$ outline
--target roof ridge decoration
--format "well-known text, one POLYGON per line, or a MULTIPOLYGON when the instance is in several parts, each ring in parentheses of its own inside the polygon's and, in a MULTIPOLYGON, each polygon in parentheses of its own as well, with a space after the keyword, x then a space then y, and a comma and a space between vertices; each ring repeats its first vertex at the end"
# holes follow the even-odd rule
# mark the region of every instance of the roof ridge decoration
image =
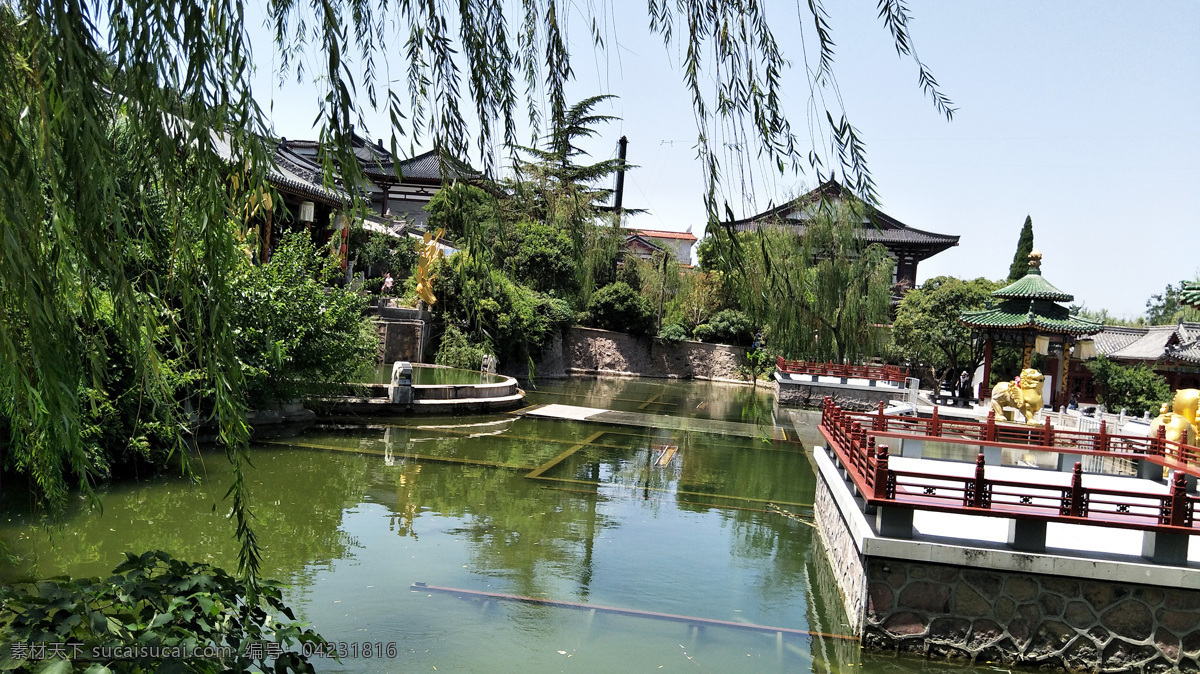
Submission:
POLYGON ((1004 299, 1036 299, 1060 302, 1069 302, 1074 300, 1074 296, 1060 290, 1041 276, 1042 253, 1035 249, 1029 253, 1029 267, 1026 275, 1020 279, 1002 288, 991 293, 993 297, 1004 299))

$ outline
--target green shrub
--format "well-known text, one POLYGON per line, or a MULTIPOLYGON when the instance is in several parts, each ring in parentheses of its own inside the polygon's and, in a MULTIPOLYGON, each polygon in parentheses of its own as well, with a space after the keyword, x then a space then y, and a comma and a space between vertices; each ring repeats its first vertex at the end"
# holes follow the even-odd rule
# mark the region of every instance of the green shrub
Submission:
POLYGON ((156 671, 211 673, 230 671, 314 671, 305 653, 327 652, 325 639, 301 623, 282 599, 281 586, 271 581, 259 581, 254 601, 246 583, 211 565, 174 560, 164 552, 148 552, 139 556, 129 553, 108 579, 48 579, 37 583, 0 587, 0 601, 6 609, 0 613, 0 640, 16 654, 15 644, 66 644, 65 653, 74 662, 52 656, 45 660, 18 659, 5 652, 4 669, 19 672, 82 671, 93 660, 87 671, 149 672, 156 671), (186 649, 189 653, 211 648, 203 657, 153 657, 150 649, 186 649), (103 657, 116 651, 121 657, 103 657))
POLYGON ((707 323, 699 325, 694 329, 693 334, 697 340, 706 342, 731 344, 743 346, 749 346, 753 339, 754 326, 750 319, 742 312, 730 308, 716 313, 707 323))
POLYGON ((513 280, 538 292, 555 294, 560 297, 571 297, 579 290, 578 267, 574 258, 574 248, 568 233, 560 227, 531 222, 520 222, 504 232, 497 244, 503 265, 513 280))
POLYGON ((322 392, 337 384, 352 380, 354 373, 364 364, 374 359, 378 345, 377 334, 363 314, 367 301, 366 297, 342 288, 332 288, 327 284, 340 273, 337 262, 316 249, 304 233, 292 233, 284 237, 269 264, 246 268, 234 284, 237 294, 234 322, 235 346, 243 365, 247 398, 251 407, 290 400, 302 395, 322 392))
POLYGON ((624 282, 616 282, 599 289, 590 298, 587 309, 587 326, 622 332, 637 336, 648 335, 654 326, 654 314, 647 300, 624 282))
POLYGON ((435 364, 464 369, 477 370, 481 368, 483 357, 487 354, 487 350, 481 345, 473 343, 462 331, 453 325, 448 325, 443 334, 441 343, 435 358, 435 364))
POLYGON ((691 335, 685 326, 677 323, 672 323, 663 327, 659 335, 660 339, 668 342, 677 343, 690 339, 691 335))

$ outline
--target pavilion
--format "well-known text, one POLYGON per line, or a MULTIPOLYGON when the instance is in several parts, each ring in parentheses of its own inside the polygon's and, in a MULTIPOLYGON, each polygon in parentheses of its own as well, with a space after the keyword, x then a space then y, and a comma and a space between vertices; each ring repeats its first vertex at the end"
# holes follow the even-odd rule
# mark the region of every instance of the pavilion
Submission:
MULTIPOLYGON (((864 244, 878 243, 884 246, 896 263, 893 281, 901 292, 916 287, 917 267, 919 262, 947 249, 958 245, 959 236, 936 233, 911 227, 873 207, 867 207, 858 236, 864 244)), ((754 216, 733 222, 734 231, 756 231, 766 226, 782 226, 800 235, 815 216, 821 203, 851 199, 858 200, 851 191, 836 180, 830 179, 815 189, 791 201, 754 216)))
POLYGON ((991 293, 999 301, 993 308, 963 313, 959 321, 986 336, 984 371, 978 394, 981 399, 990 393, 989 383, 994 341, 1014 343, 1023 345, 1022 369, 1030 367, 1033 352, 1049 355, 1051 343, 1060 344, 1062 356, 1050 374, 1052 396, 1047 403, 1065 397, 1069 363, 1076 344, 1080 347, 1076 357, 1088 358, 1095 345, 1079 338, 1099 333, 1104 327, 1101 323, 1070 315, 1069 309, 1058 302, 1071 302, 1075 297, 1058 289, 1042 277, 1040 269, 1042 254, 1036 250, 1030 252, 1028 274, 1015 282, 991 293))

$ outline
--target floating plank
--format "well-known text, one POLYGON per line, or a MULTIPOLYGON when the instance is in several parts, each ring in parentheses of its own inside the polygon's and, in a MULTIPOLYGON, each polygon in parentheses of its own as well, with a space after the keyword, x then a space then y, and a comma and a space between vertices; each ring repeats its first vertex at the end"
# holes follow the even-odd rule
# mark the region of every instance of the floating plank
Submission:
POLYGON ((675 456, 678 451, 678 447, 673 445, 662 445, 662 451, 656 464, 659 467, 664 467, 668 465, 675 456))
POLYGON ((564 608, 583 610, 684 623, 699 626, 714 626, 770 633, 780 633, 799 636, 813 636, 828 639, 858 641, 857 637, 850 635, 825 633, 789 628, 766 626, 745 622, 731 621, 615 607, 507 594, 427 585, 423 582, 415 582, 409 590, 416 592, 434 592, 455 595, 461 597, 473 597, 489 599, 497 599, 564 608))
POLYGON ((754 438, 765 438, 777 441, 787 441, 782 429, 777 426, 647 413, 617 411, 558 404, 551 404, 526 412, 524 416, 604 423, 638 427, 754 438))

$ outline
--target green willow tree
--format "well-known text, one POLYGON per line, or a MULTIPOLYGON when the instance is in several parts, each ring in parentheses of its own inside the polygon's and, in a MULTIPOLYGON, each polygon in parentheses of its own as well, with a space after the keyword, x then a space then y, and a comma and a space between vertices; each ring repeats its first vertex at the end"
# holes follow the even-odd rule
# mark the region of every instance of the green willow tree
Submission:
MULTIPOLYGON (((11 0, 0 7, 0 320, 0 405, 13 426, 4 430, 11 451, 51 504, 65 502, 67 469, 84 491, 90 491, 90 468, 79 439, 81 412, 75 383, 98 377, 108 344, 96 336, 77 336, 76 326, 108 301, 119 320, 113 338, 129 353, 141 353, 139 377, 159 377, 157 340, 164 334, 179 350, 192 353, 214 385, 221 439, 237 469, 231 491, 243 575, 254 577, 259 564, 243 467, 247 443, 241 373, 229 324, 233 295, 227 271, 240 253, 234 239, 261 201, 271 160, 261 139, 269 135, 265 115, 250 89, 255 47, 280 53, 283 73, 320 83, 319 161, 330 181, 362 185, 350 138, 361 108, 387 110, 392 126, 392 151, 400 140, 433 144, 441 156, 467 156, 472 138, 493 174, 496 141, 516 146, 516 119, 523 100, 534 129, 560 127, 567 117, 565 87, 573 75, 569 16, 581 11, 591 23, 591 49, 604 50, 607 7, 566 6, 559 0, 464 0, 460 3, 272 0, 265 7, 273 45, 251 45, 243 0, 11 0), (151 237, 121 200, 112 178, 121 162, 106 137, 113 118, 125 118, 142 155, 126 168, 164 201, 158 207, 171 228, 167 237, 151 237), (142 246, 170 264, 152 277, 134 278, 121 262, 121 249, 142 246), (387 55, 399 51, 406 68, 398 79, 388 70, 387 55), (157 291, 137 294, 135 280, 157 291)), ((825 174, 840 165, 857 193, 870 200, 874 194, 861 137, 842 111, 810 107, 832 131, 830 147, 803 147, 783 109, 783 76, 789 65, 775 38, 777 30, 798 30, 769 20, 761 0, 648 0, 647 28, 680 54, 683 84, 692 96, 709 224, 732 221, 723 184, 725 141, 742 143, 741 157, 758 157, 766 166, 825 174)), ((915 55, 904 0, 878 0, 880 21, 899 54, 914 59, 919 85, 948 119, 954 111, 926 66, 915 55)), ((804 72, 812 91, 835 87, 829 15, 821 0, 811 0, 798 14, 801 30, 815 35, 816 55, 804 72)), ((725 251, 740 269, 738 248, 725 251)))
POLYGON ((764 326, 772 350, 809 359, 853 362, 880 354, 885 346, 894 263, 882 245, 865 243, 861 234, 865 204, 857 200, 840 200, 836 202, 822 202, 799 236, 789 229, 769 225, 756 232, 737 235, 744 252, 745 273, 728 278, 733 295, 755 324, 764 326))

